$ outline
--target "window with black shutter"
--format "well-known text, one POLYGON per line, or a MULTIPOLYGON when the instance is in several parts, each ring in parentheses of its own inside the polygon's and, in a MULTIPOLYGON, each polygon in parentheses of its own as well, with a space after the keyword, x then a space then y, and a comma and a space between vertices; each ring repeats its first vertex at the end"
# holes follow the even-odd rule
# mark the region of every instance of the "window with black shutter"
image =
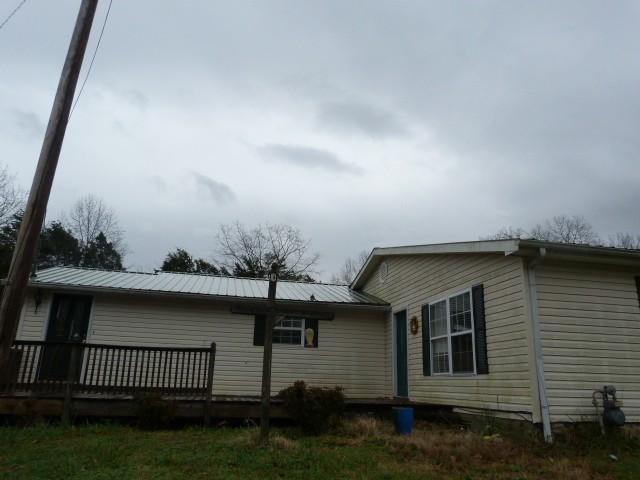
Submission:
POLYGON ((429 375, 474 374, 488 374, 488 368, 484 311, 484 293, 482 284, 467 290, 437 300, 423 306, 422 315, 423 375, 429 375))

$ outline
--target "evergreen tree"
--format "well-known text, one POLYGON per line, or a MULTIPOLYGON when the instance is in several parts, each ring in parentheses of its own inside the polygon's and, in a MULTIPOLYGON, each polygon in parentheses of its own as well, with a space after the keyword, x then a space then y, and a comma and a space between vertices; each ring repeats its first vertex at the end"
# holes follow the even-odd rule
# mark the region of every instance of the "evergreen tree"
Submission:
POLYGON ((201 258, 194 259, 192 255, 184 249, 176 248, 175 252, 169 252, 165 258, 161 267, 161 271, 174 272, 212 274, 217 275, 219 274, 228 275, 227 270, 223 268, 222 270, 218 268, 213 264, 201 258))
POLYGON ((76 266, 80 265, 82 256, 82 252, 78 240, 59 221, 54 221, 41 233, 37 264, 39 268, 48 268, 61 265, 76 266))
POLYGON ((191 255, 185 250, 177 247, 175 252, 169 252, 166 257, 161 267, 161 271, 176 272, 193 272, 195 268, 195 263, 191 255))
POLYGON ((112 242, 109 242, 103 232, 100 232, 93 241, 89 243, 82 253, 82 267, 109 269, 107 270, 123 270, 122 257, 112 242))
POLYGON ((0 228, 0 275, 3 279, 7 276, 10 266, 14 248, 16 243, 22 217, 23 213, 20 212, 13 215, 10 221, 0 228))

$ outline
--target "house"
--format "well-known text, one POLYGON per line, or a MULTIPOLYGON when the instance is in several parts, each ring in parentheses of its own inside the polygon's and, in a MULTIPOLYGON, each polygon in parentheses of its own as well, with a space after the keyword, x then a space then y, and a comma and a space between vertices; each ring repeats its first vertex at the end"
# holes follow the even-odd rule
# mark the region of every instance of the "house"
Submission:
MULTIPOLYGON (((549 427, 552 422, 593 420, 592 391, 613 384, 618 390, 628 421, 640 422, 640 251, 514 239, 384 248, 375 248, 350 286, 279 281, 277 299, 280 321, 274 331, 272 394, 300 378, 314 385, 341 385, 349 398, 374 399, 400 397, 421 403, 521 418, 549 427)), ((22 341, 81 340, 89 343, 165 347, 207 347, 214 340, 217 346, 213 389, 216 395, 259 396, 262 362, 263 312, 268 288, 265 280, 167 273, 145 274, 60 267, 41 271, 31 281, 17 335, 22 341)))

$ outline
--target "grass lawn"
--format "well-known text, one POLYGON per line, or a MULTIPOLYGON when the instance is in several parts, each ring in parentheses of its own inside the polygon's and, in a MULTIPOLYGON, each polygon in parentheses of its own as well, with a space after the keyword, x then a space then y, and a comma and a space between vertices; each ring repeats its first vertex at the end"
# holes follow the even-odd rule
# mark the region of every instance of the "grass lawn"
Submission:
POLYGON ((626 431, 606 441, 599 437, 594 427, 571 429, 552 447, 544 445, 528 427, 510 427, 488 436, 457 425, 418 423, 412 436, 402 437, 395 436, 388 422, 362 417, 350 421, 338 432, 317 437, 302 437, 292 429, 275 429, 269 447, 258 446, 256 428, 188 428, 177 430, 143 431, 134 427, 111 424, 107 425, 0 427, 0 478, 93 479, 211 478, 232 479, 300 478, 311 479, 394 479, 399 478, 504 479, 640 479, 640 443, 636 431, 626 431))

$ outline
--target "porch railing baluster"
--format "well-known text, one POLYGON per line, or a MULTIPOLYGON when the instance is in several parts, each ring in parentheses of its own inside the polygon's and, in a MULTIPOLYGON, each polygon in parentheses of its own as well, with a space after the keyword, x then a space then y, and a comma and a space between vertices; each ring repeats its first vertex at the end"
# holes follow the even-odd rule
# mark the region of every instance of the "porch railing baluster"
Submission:
POLYGON ((211 348, 153 347, 63 342, 31 341, 19 341, 14 342, 14 355, 10 374, 6 375, 0 387, 0 394, 6 395, 16 391, 59 395, 67 398, 82 393, 134 395, 146 391, 153 391, 165 395, 199 395, 205 400, 210 382, 209 374, 213 369, 211 355, 215 356, 211 348))

